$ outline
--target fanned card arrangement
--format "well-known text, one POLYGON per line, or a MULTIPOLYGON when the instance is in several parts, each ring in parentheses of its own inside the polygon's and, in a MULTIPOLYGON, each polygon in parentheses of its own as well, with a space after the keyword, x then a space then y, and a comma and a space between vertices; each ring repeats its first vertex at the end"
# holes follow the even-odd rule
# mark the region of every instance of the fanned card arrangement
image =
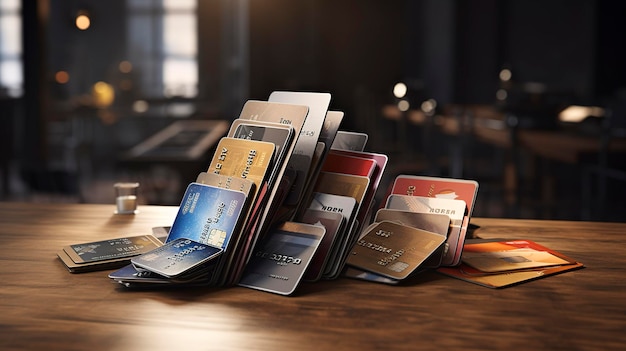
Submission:
POLYGON ((108 277, 129 288, 204 286, 223 287, 237 285, 287 296, 294 293, 302 281, 332 280, 342 276, 391 284, 395 284, 423 270, 457 266, 461 263, 467 230, 478 189, 476 181, 405 175, 398 175, 381 205, 375 201, 388 161, 387 155, 366 151, 367 134, 340 130, 344 113, 329 110, 331 94, 277 91, 271 94, 267 102, 254 100, 245 103, 238 118, 232 122, 227 134, 219 140, 210 163, 186 189, 175 218, 163 243, 150 235, 68 246, 57 254, 71 272, 116 268, 108 277))
POLYGON ((398 175, 392 185, 383 207, 376 212, 373 223, 362 232, 347 261, 349 267, 344 274, 350 277, 390 284, 396 284, 414 274, 426 269, 457 265, 460 261, 469 222, 478 190, 478 185, 476 181, 408 175, 398 175))

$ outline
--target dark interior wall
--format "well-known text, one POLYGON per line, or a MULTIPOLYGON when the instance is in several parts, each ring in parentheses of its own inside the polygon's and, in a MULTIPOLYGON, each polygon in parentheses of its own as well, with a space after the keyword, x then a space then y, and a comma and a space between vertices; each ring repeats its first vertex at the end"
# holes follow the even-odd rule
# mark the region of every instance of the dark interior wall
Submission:
POLYGON ((409 69, 410 74, 424 82, 431 95, 445 103, 493 103, 498 85, 498 72, 505 67, 512 69, 516 83, 536 82, 544 84, 549 93, 572 96, 581 101, 587 101, 594 96, 594 78, 599 66, 594 55, 597 37, 597 1, 582 0, 532 1, 502 1, 490 0, 475 2, 422 0, 411 3, 412 14, 421 20, 412 26, 410 46, 417 42, 421 46, 412 48, 409 53, 421 66, 421 70, 409 69))
MULTIPOLYGON (((423 0, 386 2, 374 0, 305 0, 296 2, 285 0, 257 0, 249 2, 250 56, 250 98, 264 98, 274 89, 330 90, 350 103, 350 91, 360 86, 376 89, 387 89, 394 81, 408 77, 428 81, 430 88, 449 100, 461 102, 490 102, 498 69, 506 64, 513 69, 515 79, 525 82, 544 82, 553 90, 569 90, 581 97, 607 92, 622 84, 613 77, 624 77, 622 61, 625 46, 621 45, 625 26, 621 18, 626 10, 622 2, 596 0, 510 1, 487 0, 478 2, 423 0)), ((46 28, 49 71, 67 69, 74 78, 66 87, 71 95, 82 92, 97 80, 104 79, 113 66, 125 56, 125 0, 83 2, 56 0, 49 0, 49 15, 46 28), (93 27, 85 32, 78 31, 72 23, 79 6, 93 12, 93 27)), ((220 1, 212 0, 199 3, 199 52, 201 72, 201 98, 209 98, 219 94, 219 75, 220 1)))
POLYGON ((480 1, 465 1, 457 2, 456 15, 456 38, 455 43, 456 47, 455 62, 456 82, 454 92, 454 101, 458 103, 483 104, 492 104, 495 100, 495 95, 498 84, 498 75, 501 63, 498 50, 501 33, 498 26, 498 17, 500 5, 500 0, 482 0, 480 1))
MULTIPOLYGON (((625 70, 620 60, 625 57, 623 41, 626 26, 621 19, 626 13, 626 6, 621 2, 602 0, 505 1, 489 0, 474 2, 446 0, 426 0, 385 2, 374 0, 324 0, 318 1, 256 0, 249 2, 251 86, 250 95, 256 98, 266 97, 270 86, 279 89, 308 89, 333 90, 337 96, 348 95, 347 91, 360 85, 382 87, 406 76, 428 81, 434 91, 456 102, 491 102, 495 77, 500 67, 507 65, 513 68, 516 80, 527 82, 545 82, 551 90, 568 90, 582 98, 604 93, 621 85, 625 70)), ((108 74, 114 64, 125 57, 125 0, 79 2, 50 0, 50 15, 46 29, 50 45, 48 52, 51 70, 71 68, 80 82, 68 85, 69 89, 82 90, 108 74), (78 8, 86 8, 94 14, 92 28, 85 32, 77 31, 72 22, 78 8)), ((221 16, 219 1, 212 0, 199 2, 199 53, 201 67, 206 67, 200 89, 202 98, 210 98, 219 93, 219 86, 211 83, 217 81, 221 16)))
POLYGON ((54 73, 59 70, 66 70, 70 75, 70 81, 63 86, 65 97, 78 95, 87 93, 93 84, 98 81, 110 81, 111 77, 120 61, 126 59, 126 0, 89 1, 85 2, 58 0, 49 0, 49 11, 46 35, 48 62, 46 79, 52 81, 54 73), (74 21, 79 10, 86 10, 90 12, 92 21, 89 29, 85 31, 78 30, 75 26, 74 21))
MULTIPOLYGON (((378 0, 249 0, 249 99, 266 99, 271 91, 280 89, 328 91, 333 94, 332 108, 346 111, 348 127, 351 120, 362 118, 359 108, 364 103, 355 96, 375 97, 385 102, 395 81, 407 79, 423 83, 425 88, 442 102, 491 103, 497 84, 497 72, 506 64, 513 69, 514 79, 521 82, 544 82, 549 89, 570 91, 582 98, 612 92, 624 82, 624 25, 621 19, 625 4, 606 0, 562 0, 544 1, 484 0, 475 2, 448 0, 419 0, 386 2, 378 0)), ((70 82, 58 91, 47 92, 51 98, 84 94, 96 80, 103 80, 125 55, 125 0, 88 1, 41 0, 37 3, 49 3, 49 13, 45 23, 46 47, 39 53, 29 50, 26 56, 26 74, 50 82, 55 71, 63 69, 70 71, 70 82), (81 33, 72 25, 78 6, 92 11, 93 27, 81 33), (44 74, 37 71, 42 57, 47 65, 44 74)), ((225 46, 223 8, 225 2, 218 0, 199 1, 199 34, 200 100, 219 100, 224 91, 223 82, 229 79, 225 72, 228 62, 220 58, 225 46)), ((32 94, 25 97, 37 105, 42 99, 32 94)), ((30 14, 25 23, 35 20, 30 14)))
POLYGON ((319 20, 321 33, 321 77, 327 89, 333 89, 338 105, 345 108, 356 103, 355 94, 360 91, 370 92, 383 96, 390 93, 394 84, 402 77, 404 69, 405 41, 406 30, 405 11, 406 6, 404 1, 383 2, 374 0, 366 1, 353 0, 343 1, 325 0, 323 4, 319 20))
POLYGON ((15 113, 6 116, 15 119, 9 124, 15 130, 14 141, 15 159, 27 167, 36 167, 44 161, 46 156, 45 147, 46 140, 44 130, 46 124, 42 113, 44 109, 43 102, 45 98, 44 81, 43 76, 45 72, 44 61, 46 57, 45 43, 42 37, 46 29, 44 21, 40 21, 40 7, 48 5, 42 1, 25 1, 21 7, 22 23, 22 43, 24 70, 23 74, 24 84, 24 93, 21 103, 15 102, 14 107, 20 105, 22 113, 15 113))
MULTIPOLYGON (((616 43, 617 29, 625 27, 616 23, 615 13, 624 13, 616 10, 625 7, 608 1, 573 0, 542 1, 538 0, 522 1, 509 0, 459 1, 418 0, 409 2, 406 18, 410 29, 406 35, 407 61, 416 64, 404 66, 407 76, 424 84, 427 93, 444 103, 495 103, 495 93, 498 88, 498 73, 503 67, 511 68, 517 83, 535 82, 544 84, 549 92, 572 96, 580 102, 591 100, 597 91, 596 74, 608 71, 601 62, 620 50, 616 45, 603 45, 600 52, 605 54, 600 58, 595 55, 599 40, 616 43), (597 14, 598 6, 605 12, 613 15, 597 14), (598 25, 614 29, 598 31, 598 25)), ((608 72, 600 75, 610 81, 608 72)))
MULTIPOLYGON (((373 0, 257 0, 249 2, 250 98, 265 99, 271 91, 281 89, 330 91, 334 94, 333 107, 346 110, 355 104, 355 92, 365 90, 380 96, 387 94, 396 81, 406 79, 423 83, 429 94, 444 102, 491 103, 497 86, 497 72, 505 64, 513 69, 515 79, 521 82, 544 82, 551 90, 568 91, 584 99, 618 84, 611 81, 617 69, 624 71, 621 64, 605 65, 596 62, 610 61, 625 46, 615 39, 620 25, 613 21, 624 5, 598 0, 510 1, 487 0, 478 2, 446 0, 383 1, 373 0)), ((73 1, 50 0, 50 12, 47 29, 49 73, 66 68, 74 79, 64 87, 68 96, 83 93, 97 80, 103 80, 118 61, 125 58, 125 0, 84 2, 94 15, 92 28, 85 32, 78 32, 72 22, 80 3, 73 1)), ((199 2, 199 35, 200 99, 218 100, 224 88, 218 83, 225 80, 220 54, 224 47, 222 7, 219 0, 199 2)))
POLYGON ((198 57, 199 81, 198 94, 200 99, 211 101, 218 101, 221 99, 220 86, 220 56, 221 44, 220 39, 222 32, 222 24, 220 2, 219 0, 206 0, 198 2, 198 57))
POLYGON ((596 68, 595 73, 594 89, 597 98, 601 101, 608 97, 614 96, 617 91, 626 89, 626 20, 626 2, 622 1, 601 0, 596 2, 596 11, 597 15, 596 28, 596 39, 595 46, 592 51, 595 53, 596 68))
POLYGON ((406 27, 403 1, 386 2, 374 0, 313 1, 266 0, 250 2, 250 97, 265 100, 273 90, 327 91, 333 94, 332 108, 343 110, 349 118, 357 118, 350 109, 354 104, 355 92, 362 90, 376 91, 385 90, 391 91, 393 83, 402 76, 404 65, 404 38, 406 27))
POLYGON ((596 32, 596 23, 595 2, 587 0, 564 0, 542 1, 538 0, 524 1, 506 0, 501 15, 501 25, 505 34, 502 44, 503 60, 502 64, 510 67, 513 73, 513 80, 520 83, 535 82, 543 83, 550 92, 570 93, 579 99, 587 99, 594 95, 593 87, 595 63, 594 52, 596 32))
POLYGON ((421 66, 418 72, 424 83, 427 98, 434 98, 441 104, 454 102, 454 87, 456 79, 455 63, 457 62, 457 48, 455 44, 456 18, 456 0, 421 0, 421 6, 414 15, 417 20, 422 22, 421 29, 422 38, 421 42, 422 46, 419 52, 421 66))
POLYGON ((319 69, 319 64, 317 60, 320 51, 319 46, 318 26, 315 20, 317 11, 310 1, 268 0, 250 2, 249 14, 250 42, 250 97, 257 99, 267 99, 272 90, 305 90, 318 89, 321 81, 316 73, 319 69))

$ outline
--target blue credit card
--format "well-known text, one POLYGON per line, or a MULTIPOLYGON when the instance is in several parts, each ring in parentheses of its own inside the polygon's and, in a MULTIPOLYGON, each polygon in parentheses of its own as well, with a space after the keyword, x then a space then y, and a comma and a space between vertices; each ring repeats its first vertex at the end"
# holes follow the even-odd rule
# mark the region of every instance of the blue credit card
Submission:
POLYGON ((234 232, 238 227, 246 202, 246 195, 240 191, 196 183, 191 183, 187 188, 176 217, 166 240, 167 243, 180 238, 185 238, 226 250, 229 241, 234 232))
POLYGON ((167 277, 175 277, 185 273, 191 272, 195 269, 207 264, 221 255, 223 249, 219 248, 197 242, 189 239, 181 238, 171 241, 160 247, 142 255, 131 259, 131 263, 138 269, 144 269, 157 274, 167 277))

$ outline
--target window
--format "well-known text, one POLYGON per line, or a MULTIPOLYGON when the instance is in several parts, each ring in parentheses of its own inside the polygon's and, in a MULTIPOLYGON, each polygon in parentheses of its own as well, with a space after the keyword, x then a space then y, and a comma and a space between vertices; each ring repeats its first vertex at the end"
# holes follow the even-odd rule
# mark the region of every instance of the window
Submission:
POLYGON ((130 60, 137 73, 142 94, 150 98, 180 96, 190 98, 197 96, 198 84, 196 0, 128 0, 129 19, 128 28, 129 46, 128 50, 130 60))
POLYGON ((23 90, 23 70, 21 58, 22 51, 21 40, 21 27, 20 0, 2 0, 0 3, 0 97, 7 95, 13 97, 21 97, 23 90))

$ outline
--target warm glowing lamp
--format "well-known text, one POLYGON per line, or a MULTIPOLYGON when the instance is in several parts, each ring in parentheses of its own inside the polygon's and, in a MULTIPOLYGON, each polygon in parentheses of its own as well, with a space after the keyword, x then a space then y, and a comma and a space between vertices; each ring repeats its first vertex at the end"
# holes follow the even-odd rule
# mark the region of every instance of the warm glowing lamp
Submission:
POLYGON ((589 117, 602 117, 605 115, 605 111, 603 108, 595 106, 586 106, 573 105, 569 106, 559 113, 559 120, 563 122, 579 123, 589 117))
POLYGON ((138 113, 144 113, 149 109, 149 105, 147 101, 143 100, 138 100, 134 102, 132 107, 135 112, 138 113))
POLYGON ((76 27, 80 30, 86 30, 90 27, 91 23, 91 20, 87 12, 83 11, 80 11, 76 17, 75 19, 75 23, 76 27))
POLYGON ((102 108, 110 106, 113 102, 115 98, 115 93, 113 88, 110 84, 100 81, 95 83, 92 89, 92 94, 94 105, 97 107, 102 108))
POLYGON ((121 61, 118 66, 120 72, 123 73, 129 73, 132 71, 133 67, 132 68, 132 63, 129 61, 123 60, 125 61, 121 61))
POLYGON ((420 107, 423 112, 427 114, 432 115, 435 111, 437 106, 437 102, 436 100, 431 98, 423 102, 422 103, 420 107))
POLYGON ((510 81, 512 77, 512 73, 510 69, 505 69, 502 69, 499 74, 499 77, 501 81, 510 81))
POLYGON ((406 94, 408 89, 405 83, 400 82, 394 85, 393 92, 394 96, 399 99, 403 98, 406 94))
POLYGON ((62 70, 55 73, 55 81, 59 84, 65 84, 69 82, 69 75, 67 71, 62 71, 62 70))
POLYGON ((399 110, 403 112, 404 112, 408 111, 410 107, 410 103, 406 100, 400 100, 397 105, 399 110))

